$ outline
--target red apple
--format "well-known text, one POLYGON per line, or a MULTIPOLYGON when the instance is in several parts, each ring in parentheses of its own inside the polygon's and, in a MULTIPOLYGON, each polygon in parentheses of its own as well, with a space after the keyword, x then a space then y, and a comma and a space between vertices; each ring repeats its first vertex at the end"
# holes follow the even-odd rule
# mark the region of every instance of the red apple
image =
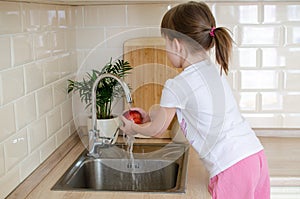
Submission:
POLYGON ((142 123, 143 119, 142 116, 139 112, 134 110, 130 110, 129 113, 130 114, 125 114, 125 117, 130 120, 134 121, 134 123, 138 124, 142 124, 143 122, 142 123))

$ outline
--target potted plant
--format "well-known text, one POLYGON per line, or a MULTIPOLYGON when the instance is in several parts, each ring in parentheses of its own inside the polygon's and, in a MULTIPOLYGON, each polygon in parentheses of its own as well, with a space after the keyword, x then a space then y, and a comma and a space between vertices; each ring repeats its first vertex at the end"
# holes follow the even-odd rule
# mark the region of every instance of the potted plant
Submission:
MULTIPOLYGON (((112 114, 112 104, 115 98, 119 98, 124 96, 124 92, 121 86, 115 79, 111 78, 105 78, 100 81, 96 90, 96 108, 97 122, 97 126, 100 130, 100 133, 103 133, 105 137, 111 137, 117 130, 119 126, 119 122, 117 117, 112 114), (111 127, 114 129, 105 129, 111 127)), ((92 101, 92 88, 94 83, 98 76, 103 74, 108 73, 115 75, 121 78, 125 77, 129 72, 132 68, 128 62, 123 60, 119 59, 113 62, 111 58, 110 60, 100 71, 95 69, 90 72, 91 73, 87 72, 85 77, 83 77, 82 81, 68 80, 68 93, 72 92, 76 93, 78 91, 81 102, 86 104, 85 109, 91 107, 92 101)), ((89 118, 88 125, 88 129, 91 129, 91 122, 89 118)))

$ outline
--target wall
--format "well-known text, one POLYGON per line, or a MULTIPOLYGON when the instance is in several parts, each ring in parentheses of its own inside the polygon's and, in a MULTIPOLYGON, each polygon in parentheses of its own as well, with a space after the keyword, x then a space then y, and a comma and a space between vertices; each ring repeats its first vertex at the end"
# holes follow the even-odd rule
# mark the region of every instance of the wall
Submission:
MULTIPOLYGON (((74 131, 75 126, 72 120, 72 106, 71 99, 66 92, 66 79, 71 78, 78 66, 80 72, 84 72, 96 65, 102 65, 108 61, 108 57, 119 58, 122 54, 122 45, 124 41, 130 38, 142 36, 159 36, 158 26, 163 15, 171 5, 163 4, 142 4, 120 5, 85 6, 74 7, 23 3, 14 3, 0 2, 0 155, 0 184, 5 186, 0 186, 0 198, 6 195, 24 179, 64 141, 74 131)), ((296 103, 300 101, 300 67, 298 58, 300 51, 300 2, 286 2, 223 2, 215 3, 210 0, 209 4, 216 16, 219 26, 226 26, 233 32, 236 43, 229 79, 243 115, 250 121, 253 127, 292 127, 299 128, 300 114, 300 108, 296 103)))
POLYGON ((2 198, 14 188, 23 180, 49 156, 74 130, 74 125, 72 121, 71 98, 67 96, 66 87, 66 79, 76 71, 76 60, 75 45, 72 38, 74 34, 74 23, 71 8, 67 6, 61 6, 45 5, 22 3, 12 3, 0 2, 0 123, 0 198, 2 198))
MULTIPOLYGON (((300 52, 300 2, 240 2, 236 1, 228 2, 208 1, 217 21, 217 26, 224 26, 229 28, 233 33, 235 44, 229 80, 244 117, 250 122, 253 127, 260 128, 270 127, 275 128, 300 128, 300 106, 296 106, 300 99, 300 65, 298 59, 300 52)), ((118 55, 124 41, 130 37, 147 36, 160 36, 159 31, 150 28, 159 27, 162 15, 171 5, 163 4, 147 5, 91 6, 77 7, 77 34, 77 47, 80 57, 85 57, 90 48, 111 37, 114 39, 106 47, 109 51, 102 50, 96 53, 94 57, 90 56, 88 65, 95 65, 99 59, 96 55, 109 53, 118 55)))

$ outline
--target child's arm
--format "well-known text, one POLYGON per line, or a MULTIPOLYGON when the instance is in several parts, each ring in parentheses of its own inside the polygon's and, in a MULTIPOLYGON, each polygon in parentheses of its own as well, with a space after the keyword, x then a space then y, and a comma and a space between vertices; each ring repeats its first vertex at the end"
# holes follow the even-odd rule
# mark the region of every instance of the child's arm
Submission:
POLYGON ((172 108, 160 107, 154 112, 156 113, 150 113, 151 121, 145 123, 140 125, 134 123, 134 122, 127 119, 124 116, 120 116, 121 120, 123 121, 124 125, 119 128, 125 133, 129 135, 141 134, 147 136, 152 136, 159 137, 162 133, 166 131, 166 130, 170 124, 175 114, 176 110, 176 108, 172 108))

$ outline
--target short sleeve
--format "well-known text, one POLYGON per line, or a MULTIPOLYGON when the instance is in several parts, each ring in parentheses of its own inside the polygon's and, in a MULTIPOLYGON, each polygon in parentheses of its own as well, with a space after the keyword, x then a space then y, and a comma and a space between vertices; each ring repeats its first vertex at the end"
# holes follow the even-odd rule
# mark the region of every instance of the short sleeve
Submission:
POLYGON ((182 108, 182 104, 180 98, 180 97, 177 92, 178 88, 174 79, 171 79, 167 80, 162 91, 161 99, 160 102, 160 106, 165 107, 167 107, 172 108, 170 107, 177 108, 182 108))

